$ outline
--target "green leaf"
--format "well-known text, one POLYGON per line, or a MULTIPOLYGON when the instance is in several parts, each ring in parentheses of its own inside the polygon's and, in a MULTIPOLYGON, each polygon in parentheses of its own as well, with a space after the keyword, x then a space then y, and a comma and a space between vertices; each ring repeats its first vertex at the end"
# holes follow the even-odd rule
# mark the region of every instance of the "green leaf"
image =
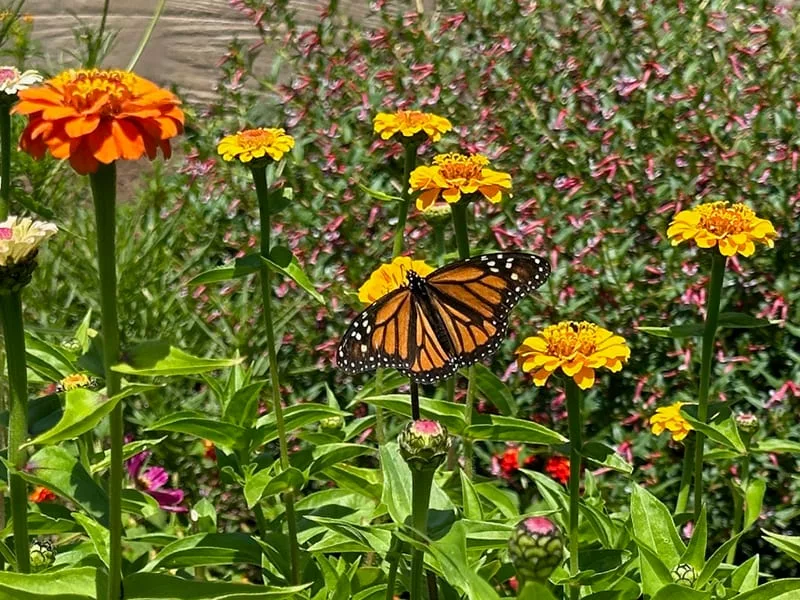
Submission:
POLYGON ((635 538, 639 553, 641 574, 643 592, 647 595, 653 595, 664 586, 672 583, 672 579, 669 566, 665 564, 660 555, 654 550, 649 547, 647 542, 635 538))
POLYGON ((751 590, 738 595, 734 596, 732 600, 797 600, 800 589, 800 578, 783 579, 770 582, 751 590))
POLYGON ((262 258, 263 262, 272 269, 281 273, 293 280, 316 301, 325 306, 324 297, 318 292, 304 271, 296 257, 292 255, 288 249, 285 249, 291 258, 289 261, 284 260, 286 257, 283 251, 279 251, 280 247, 274 249, 270 255, 270 259, 262 258), (282 262, 275 262, 276 258, 282 262))
POLYGON ((136 573, 124 578, 125 600, 275 600, 297 598, 299 593, 308 586, 300 586, 276 588, 267 586, 224 582, 196 581, 159 573, 136 573))
POLYGON ((581 453, 589 462, 596 466, 605 467, 621 473, 630 474, 633 472, 633 466, 622 458, 615 449, 601 442, 591 441, 583 445, 581 453))
MULTIPOLYGON (((693 324, 688 324, 665 327, 637 327, 637 330, 654 336, 672 338, 678 339, 688 337, 699 337, 703 335, 705 327, 705 323, 695 323, 693 324)), ((738 329, 745 328, 758 328, 773 325, 777 323, 766 319, 758 318, 740 313, 730 312, 719 313, 718 324, 718 328, 738 329)))
MULTIPOLYGON (((463 432, 464 426, 463 407, 450 402, 441 401, 420 397, 420 413, 423 418, 437 420, 448 429, 450 434, 458 435, 463 432)), ((409 396, 404 394, 388 394, 390 395, 372 396, 361 399, 365 403, 384 408, 401 416, 411 417, 411 409, 409 396)))
POLYGON ((545 585, 537 582, 526 582, 523 588, 518 596, 518 600, 557 600, 550 591, 545 585))
POLYGON ((680 564, 690 564, 697 572, 701 571, 705 563, 705 559, 707 542, 707 523, 706 508, 704 504, 701 509, 701 512, 693 531, 689 544, 680 559, 680 564))
POLYGON ((318 446, 313 450, 313 459, 309 469, 310 476, 318 473, 335 464, 342 463, 357 457, 373 453, 374 449, 364 444, 342 443, 332 443, 318 446))
POLYGON ((55 444, 67 440, 75 439, 85 432, 90 431, 104 419, 114 408, 123 399, 142 392, 156 389, 161 386, 135 384, 127 386, 118 394, 109 399, 103 394, 87 389, 78 389, 67 391, 65 395, 65 406, 60 420, 55 426, 21 447, 34 445, 55 444))
POLYGON ((261 391, 266 382, 262 380, 251 383, 237 390, 233 395, 225 407, 223 415, 224 420, 247 429, 254 426, 258 417, 258 409, 261 391))
POLYGON ((302 489, 306 481, 304 474, 299 470, 293 467, 289 468, 277 475, 273 476, 270 469, 263 469, 247 479, 244 492, 249 509, 254 506, 263 498, 281 494, 287 491, 298 491, 302 489))
POLYGON ((292 202, 294 198, 294 192, 292 188, 287 186, 280 189, 281 194, 276 194, 274 193, 270 194, 268 212, 271 217, 278 214, 287 208, 292 202))
POLYGON ((93 519, 81 513, 73 512, 72 516, 81 526, 88 535, 94 547, 96 552, 105 565, 109 566, 110 556, 109 548, 110 546, 110 531, 93 519))
POLYGON ((679 339, 687 337, 698 337, 703 335, 704 327, 702 322, 697 324, 671 326, 640 326, 635 328, 640 332, 659 337, 679 339))
POLYGON ((22 574, 6 571, 0 572, 0 600, 94 600, 105 597, 105 577, 104 573, 94 568, 86 567, 80 568, 71 568, 37 574, 22 574))
POLYGON ((727 541, 718 548, 708 560, 699 574, 695 583, 695 587, 702 589, 716 573, 717 569, 720 565, 731 547, 737 543, 738 539, 742 536, 744 532, 740 532, 727 541))
POLYGON ((678 565, 680 557, 686 549, 678 535, 670 512, 664 504, 642 486, 634 485, 631 502, 631 517, 635 537, 643 542, 648 548, 657 550, 661 561, 665 564, 668 570, 678 565))
POLYGON ((244 442, 247 430, 235 424, 223 422, 218 419, 206 417, 204 413, 194 411, 180 411, 163 418, 150 425, 148 430, 162 430, 193 435, 202 439, 208 439, 217 445, 229 448, 235 448, 244 442))
MULTIPOLYGON (((139 453, 145 450, 153 447, 162 442, 167 436, 159 438, 139 440, 123 445, 122 457, 124 461, 139 453)), ((95 474, 109 468, 111 459, 109 450, 104 451, 104 458, 91 466, 91 473, 95 474)))
POLYGON ((745 511, 744 528, 747 529, 757 521, 761 514, 763 500, 766 490, 766 482, 760 479, 750 481, 745 492, 745 511))
POLYGON ((476 489, 471 480, 462 469, 460 471, 460 477, 462 489, 462 501, 464 517, 472 520, 481 521, 484 517, 480 498, 476 489))
POLYGON ((200 532, 213 533, 217 531, 217 513, 214 504, 207 498, 203 498, 195 504, 194 504, 190 512, 190 518, 200 532))
POLYGON ((367 194, 371 197, 381 201, 388 202, 404 202, 404 199, 401 197, 390 195, 368 187, 358 182, 358 187, 367 194))
POLYGON ((113 371, 129 375, 149 376, 196 375, 219 369, 231 367, 242 362, 245 358, 227 359, 212 359, 196 357, 172 346, 166 341, 157 340, 142 343, 135 346, 126 354, 126 361, 112 367, 113 371))
MULTIPOLYGON (((286 432, 291 432, 310 424, 332 416, 348 416, 344 411, 322 404, 311 403, 295 404, 286 408, 283 413, 286 432)), ((254 444, 259 446, 277 439, 278 433, 275 413, 273 411, 258 420, 254 444)))
POLYGON ((756 554, 740 565, 731 573, 730 580, 731 587, 736 591, 743 592, 755 589, 758 583, 758 576, 760 557, 756 554))
POLYGON ((380 446, 380 457, 384 478, 384 484, 381 500, 386 506, 393 521, 401 526, 411 514, 411 479, 408 467, 400 455, 399 448, 396 442, 390 442, 380 446))
POLYGON ((94 480, 78 461, 62 447, 56 446, 46 446, 33 455, 29 461, 25 470, 18 472, 22 478, 32 483, 46 487, 58 495, 66 498, 83 508, 86 512, 105 524, 108 510, 108 501, 106 493, 94 480))
POLYGON ((800 536, 791 536, 774 533, 762 529, 765 540, 788 555, 796 561, 800 562, 800 536))
POLYGON ((497 408, 503 415, 515 417, 517 413, 517 404, 507 386, 489 369, 484 365, 478 363, 473 366, 474 376, 474 383, 477 387, 479 393, 497 408))
POLYGON ((175 569, 188 567, 242 564, 261 565, 262 551, 260 545, 251 537, 242 533, 203 533, 180 539, 168 545, 149 563, 142 570, 148 573, 157 567, 161 569, 175 569))
POLYGON ((670 583, 659 590, 656 594, 652 596, 652 600, 711 600, 711 591, 702 591, 696 590, 683 586, 674 583, 670 583))
POLYGON ((232 279, 241 278, 259 271, 260 267, 260 254, 250 254, 240 258, 237 258, 232 266, 221 266, 204 272, 189 281, 188 285, 193 286, 202 285, 227 281, 232 279))
POLYGON ((567 439, 556 432, 535 422, 517 418, 492 415, 488 417, 484 417, 463 432, 463 436, 476 440, 509 441, 521 443, 546 445, 566 443, 567 439))
POLYGON ((146 518, 150 518, 158 514, 161 510, 157 501, 151 496, 139 490, 133 489, 123 489, 121 501, 123 512, 140 515, 146 518))
POLYGON ((765 439, 760 441, 751 447, 751 451, 759 453, 774 453, 778 454, 783 453, 800 454, 800 442, 790 440, 770 439, 765 439))
POLYGON ((773 322, 767 319, 754 317, 746 314, 734 312, 721 312, 718 317, 718 328, 725 328, 737 329, 746 328, 758 328, 770 326, 776 324, 781 321, 773 322))
POLYGON ((734 419, 732 415, 721 420, 704 423, 700 422, 692 415, 681 409, 681 415, 684 416, 694 429, 703 433, 710 439, 720 444, 737 452, 742 455, 746 453, 746 448, 741 438, 734 419))

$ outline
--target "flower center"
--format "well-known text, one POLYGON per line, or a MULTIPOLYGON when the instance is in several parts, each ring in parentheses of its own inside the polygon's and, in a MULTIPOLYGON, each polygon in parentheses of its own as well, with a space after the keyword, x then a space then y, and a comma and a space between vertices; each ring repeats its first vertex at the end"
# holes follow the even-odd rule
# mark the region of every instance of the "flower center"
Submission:
POLYGON ((564 358, 580 354, 588 356, 594 353, 596 349, 596 342, 597 326, 591 323, 569 321, 546 327, 542 334, 548 345, 548 354, 564 358))
POLYGON ((413 110, 409 110, 407 111, 398 111, 396 115, 398 123, 402 126, 419 127, 425 124, 429 120, 427 115, 421 111, 413 110))
POLYGON ((55 78, 54 82, 63 86, 65 99, 79 110, 84 110, 99 106, 102 113, 109 115, 117 114, 122 111, 122 105, 133 97, 133 90, 136 80, 136 76, 129 72, 117 70, 81 69, 67 71, 55 78))
POLYGON ((467 156, 455 153, 439 154, 434 158, 433 163, 438 166, 442 176, 448 180, 461 179, 467 180, 480 178, 483 169, 489 162, 487 158, 479 154, 475 154, 467 156))
POLYGON ((254 129, 241 132, 237 135, 237 140, 242 148, 246 150, 268 147, 274 144, 277 139, 277 135, 275 131, 266 129, 254 129))
POLYGON ((11 228, 0 228, 0 239, 6 240, 11 239, 12 239, 13 235, 13 229, 11 228))
POLYGON ((736 204, 730 207, 728 202, 720 201, 698 207, 701 217, 699 226, 711 233, 719 236, 735 234, 750 230, 750 225, 756 214, 748 207, 742 204, 736 204))
POLYGON ((20 76, 20 72, 14 67, 0 67, 0 84, 18 79, 20 76))
POLYGON ((441 427, 439 423, 435 421, 427 420, 417 420, 414 424, 414 429, 417 433, 429 435, 437 435, 441 433, 441 427))

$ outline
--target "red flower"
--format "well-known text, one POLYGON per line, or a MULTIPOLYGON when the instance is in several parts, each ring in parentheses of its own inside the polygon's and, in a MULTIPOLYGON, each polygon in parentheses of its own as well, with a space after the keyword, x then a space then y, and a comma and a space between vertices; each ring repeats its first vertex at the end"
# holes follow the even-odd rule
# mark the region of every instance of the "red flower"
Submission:
POLYGON ((50 502, 56 500, 57 498, 56 494, 50 490, 42 486, 36 486, 32 492, 29 497, 30 501, 37 504, 45 502, 50 502))
POLYGON ((547 461, 544 468, 545 472, 553 479, 565 485, 569 482, 570 474, 570 462, 567 457, 557 456, 551 456, 547 461))
POLYGON ((500 469, 504 477, 512 477, 520 467, 519 460, 519 448, 511 447, 504 452, 499 462, 500 469))

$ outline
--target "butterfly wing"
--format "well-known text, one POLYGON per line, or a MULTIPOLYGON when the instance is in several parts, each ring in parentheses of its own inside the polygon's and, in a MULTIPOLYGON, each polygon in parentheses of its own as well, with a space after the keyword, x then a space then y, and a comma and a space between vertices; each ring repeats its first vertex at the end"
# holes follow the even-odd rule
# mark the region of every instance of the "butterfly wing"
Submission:
POLYGON ((394 368, 406 371, 410 369, 414 358, 411 345, 411 330, 416 327, 416 310, 413 297, 408 288, 399 288, 387 294, 372 304, 354 319, 341 341, 337 351, 337 365, 348 373, 353 374, 380 368, 394 368))
POLYGON ((428 314, 424 308, 424 303, 414 300, 413 307, 415 314, 415 325, 411 334, 412 351, 414 358, 409 369, 404 369, 416 382, 425 384, 432 383, 450 376, 459 368, 458 360, 452 355, 447 343, 437 332, 434 317, 428 314))
POLYGON ((430 274, 425 281, 433 306, 450 339, 455 368, 466 366, 492 355, 499 347, 506 335, 509 313, 521 298, 540 286, 546 281, 550 273, 549 263, 543 258, 527 253, 507 252, 478 256, 448 265, 430 274))

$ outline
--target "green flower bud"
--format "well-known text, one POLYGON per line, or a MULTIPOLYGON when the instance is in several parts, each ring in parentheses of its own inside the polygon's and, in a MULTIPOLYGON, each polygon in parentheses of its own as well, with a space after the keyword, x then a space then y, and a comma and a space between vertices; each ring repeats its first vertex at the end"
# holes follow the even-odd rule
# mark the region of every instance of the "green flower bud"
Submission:
POLYGON ((418 420, 408 423, 400 433, 397 438, 401 454, 412 470, 420 470, 435 469, 443 463, 450 447, 450 438, 446 428, 437 421, 425 420, 418 420))
POLYGON ((741 432, 752 435, 759 429, 760 424, 758 419, 753 413, 740 413, 736 415, 735 419, 737 426, 741 432))
POLYGON ((52 543, 48 540, 35 540, 30 547, 30 556, 31 570, 38 571, 46 569, 54 564, 56 554, 52 543))
POLYGON ((558 527, 549 519, 545 517, 530 517, 520 522, 509 539, 509 554, 518 574, 523 581, 535 581, 544 582, 561 563, 563 559, 564 539, 558 527))
POLYGON ((79 341, 75 338, 69 338, 61 341, 60 345, 63 349, 76 354, 81 351, 81 345, 79 341))
POLYGON ((697 579, 697 573, 694 567, 685 563, 683 563, 676 566, 671 572, 672 580, 679 585, 686 587, 693 587, 695 582, 697 579))
POLYGON ((433 226, 449 222, 452 212, 451 205, 448 203, 437 202, 422 210, 422 215, 427 223, 433 226))
POLYGON ((320 429, 325 430, 337 430, 341 429, 344 424, 344 420, 340 415, 330 416, 332 417, 323 418, 319 423, 320 429))

